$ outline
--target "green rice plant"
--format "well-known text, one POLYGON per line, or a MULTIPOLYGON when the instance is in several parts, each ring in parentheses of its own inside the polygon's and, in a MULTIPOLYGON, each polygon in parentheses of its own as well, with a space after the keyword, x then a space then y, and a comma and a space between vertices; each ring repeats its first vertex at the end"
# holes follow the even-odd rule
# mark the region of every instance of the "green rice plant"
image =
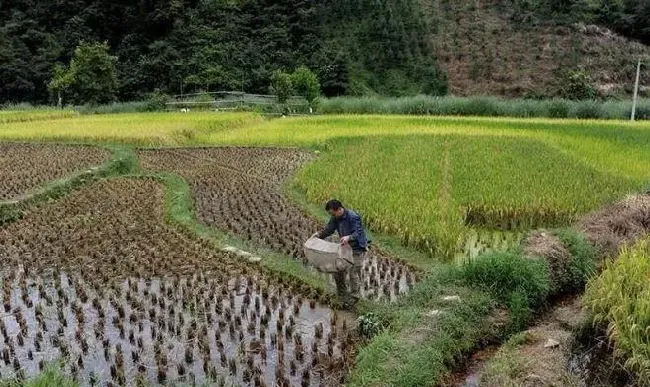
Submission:
POLYGON ((583 301, 592 316, 594 323, 607 327, 607 332, 616 349, 615 353, 625 359, 625 367, 636 374, 639 385, 644 386, 650 385, 650 320, 650 258, 650 238, 645 238, 633 246, 625 247, 616 260, 606 262, 602 274, 590 281, 583 301))
MULTIPOLYGON (((159 113, 79 116, 48 121, 0 123, 0 139, 17 140, 50 140, 130 143, 144 146, 165 145, 199 145, 300 146, 321 150, 321 156, 297 175, 297 185, 305 194, 310 203, 321 205, 326 200, 336 196, 359 211, 372 229, 395 235, 405 243, 436 256, 452 259, 467 243, 472 228, 516 231, 539 227, 563 227, 580 215, 647 187, 650 180, 650 123, 614 121, 412 116, 344 115, 297 117, 266 120, 253 113, 159 113)), ((418 98, 384 99, 387 104, 447 108, 444 104, 454 100, 422 96, 418 98)))

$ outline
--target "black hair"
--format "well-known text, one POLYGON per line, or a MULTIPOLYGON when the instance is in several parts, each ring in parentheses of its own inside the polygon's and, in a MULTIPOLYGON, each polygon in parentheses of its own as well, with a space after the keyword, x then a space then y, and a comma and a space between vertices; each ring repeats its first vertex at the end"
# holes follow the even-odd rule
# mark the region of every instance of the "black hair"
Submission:
POLYGON ((326 211, 333 210, 335 211, 343 207, 342 203, 339 200, 333 199, 326 203, 325 208, 326 211))

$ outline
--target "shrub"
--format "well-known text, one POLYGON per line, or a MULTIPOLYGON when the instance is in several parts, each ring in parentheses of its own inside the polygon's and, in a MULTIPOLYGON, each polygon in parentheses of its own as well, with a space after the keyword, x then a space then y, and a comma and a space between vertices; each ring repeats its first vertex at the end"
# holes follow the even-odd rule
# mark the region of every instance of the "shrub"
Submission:
POLYGON ((276 70, 273 74, 271 81, 271 92, 277 96, 279 103, 285 103, 290 96, 293 92, 292 76, 280 70, 276 70))
POLYGON ((563 98, 574 100, 588 100, 597 98, 598 94, 588 73, 583 70, 575 70, 567 73, 562 80, 563 87, 560 93, 563 98))
POLYGON ((305 66, 300 66, 295 70, 291 76, 291 80, 293 87, 297 94, 305 98, 309 104, 313 104, 316 99, 321 95, 321 86, 317 75, 305 66))
POLYGON ((157 88, 154 92, 150 93, 146 101, 144 108, 147 111, 160 111, 165 110, 169 97, 158 89, 157 88))

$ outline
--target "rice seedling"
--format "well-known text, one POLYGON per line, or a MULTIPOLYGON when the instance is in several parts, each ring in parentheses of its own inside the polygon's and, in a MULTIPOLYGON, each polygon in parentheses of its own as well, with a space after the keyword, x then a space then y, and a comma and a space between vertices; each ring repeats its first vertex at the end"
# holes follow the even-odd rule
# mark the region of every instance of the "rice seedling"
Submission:
MULTIPOLYGON (((282 183, 305 162, 313 159, 313 154, 303 151, 260 148, 181 148, 170 150, 138 150, 143 167, 155 171, 175 172, 186 178, 192 190, 200 220, 207 224, 232 233, 241 238, 299 259, 303 258, 302 243, 323 226, 321 222, 297 208, 295 204, 286 198, 282 190, 282 183)), ((371 284, 363 294, 368 297, 391 299, 408 290, 409 285, 391 268, 399 267, 400 272, 410 272, 410 268, 373 250, 365 263, 366 267, 376 269, 372 272, 364 271, 361 279, 371 284)), ((292 310, 280 309, 280 320, 284 320, 290 313, 299 314, 301 305, 295 303, 292 310)), ((253 302, 247 288, 243 303, 249 308, 253 302)), ((313 308, 316 302, 312 300, 309 304, 313 308)), ((231 310, 235 304, 231 298, 231 310)), ((290 296, 286 301, 292 303, 290 296)))
MULTIPOLYGON (((261 298, 259 282, 269 286, 269 292, 278 298, 278 306, 268 313, 271 327, 279 320, 280 308, 291 312, 297 299, 310 299, 303 289, 288 280, 277 280, 251 268, 244 262, 191 237, 165 223, 162 209, 164 192, 160 184, 150 179, 116 179, 99 181, 57 202, 36 208, 22 219, 0 228, 0 258, 5 265, 1 269, 3 293, 8 292, 14 297, 4 297, 15 319, 10 328, 0 326, 7 343, 3 348, 4 365, 0 365, 0 374, 8 377, 20 375, 33 376, 40 361, 60 358, 67 366, 63 372, 84 384, 89 383, 90 375, 104 375, 107 379, 96 382, 121 385, 145 382, 208 382, 213 375, 228 375, 233 383, 247 383, 257 377, 269 385, 274 381, 275 363, 266 361, 267 357, 287 356, 280 375, 287 384, 296 385, 302 383, 300 374, 291 371, 290 360, 312 362, 312 353, 304 350, 304 344, 313 341, 313 325, 320 324, 327 335, 342 328, 327 324, 331 310, 317 304, 314 309, 300 308, 297 317, 306 323, 303 327, 291 319, 286 324, 287 340, 275 350, 269 335, 263 334, 253 300, 261 298), (222 304, 233 301, 233 309, 244 313, 234 315, 229 307, 209 323, 202 317, 222 304), (26 292, 40 283, 43 293, 53 296, 50 303, 39 297, 40 291, 26 292), (222 333, 224 325, 229 325, 233 334, 228 337, 222 333), (221 300, 214 296, 216 286, 224 296, 221 300), (48 321, 41 330, 39 316, 48 321), (89 348, 103 348, 98 356, 89 348), (302 293, 300 297, 288 297, 292 293, 302 293)), ((335 355, 350 360, 354 350, 338 339, 333 342, 335 355)), ((324 378, 346 371, 341 365, 332 365, 324 378)), ((319 385, 325 379, 314 378, 311 385, 319 385)), ((339 332, 336 337, 345 337, 346 332, 339 332)))
POLYGON ((74 172, 86 169, 101 164, 110 158, 110 153, 106 150, 101 148, 84 146, 44 145, 13 143, 1 143, 0 148, 0 180, 4 183, 0 187, 0 202, 14 199, 29 192, 41 187, 46 182, 62 178, 74 172))

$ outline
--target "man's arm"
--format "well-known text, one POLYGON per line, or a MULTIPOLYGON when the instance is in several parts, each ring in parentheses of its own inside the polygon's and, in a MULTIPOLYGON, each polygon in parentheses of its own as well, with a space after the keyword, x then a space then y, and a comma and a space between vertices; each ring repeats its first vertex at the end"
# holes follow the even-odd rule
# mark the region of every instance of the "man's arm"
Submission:
POLYGON ((316 234, 316 238, 322 239, 326 238, 330 236, 336 231, 337 227, 335 219, 332 217, 329 221, 325 228, 320 232, 316 234))

